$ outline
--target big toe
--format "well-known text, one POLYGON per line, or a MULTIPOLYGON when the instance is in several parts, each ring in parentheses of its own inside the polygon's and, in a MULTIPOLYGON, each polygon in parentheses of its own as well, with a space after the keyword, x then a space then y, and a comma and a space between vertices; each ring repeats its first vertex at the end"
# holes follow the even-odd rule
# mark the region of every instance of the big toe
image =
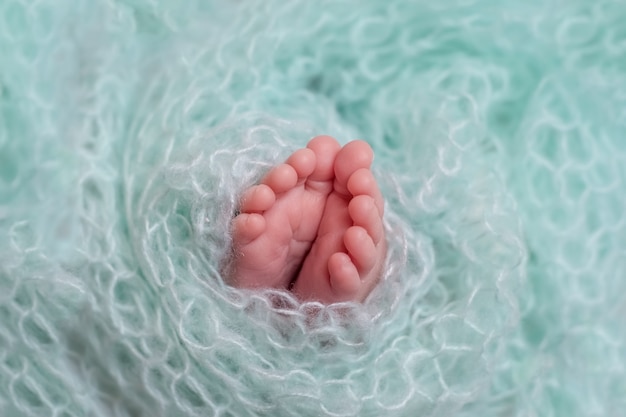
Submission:
POLYGON ((307 148, 312 150, 315 154, 316 158, 316 164, 314 169, 309 178, 310 181, 329 181, 333 179, 334 175, 334 168, 335 160, 341 148, 338 142, 333 138, 329 136, 317 136, 310 141, 307 145, 307 148))
POLYGON ((335 180, 335 190, 343 194, 348 194, 348 182, 353 173, 360 169, 369 169, 373 160, 373 151, 367 142, 360 140, 355 140, 345 145, 339 152, 336 157, 334 166, 335 180))

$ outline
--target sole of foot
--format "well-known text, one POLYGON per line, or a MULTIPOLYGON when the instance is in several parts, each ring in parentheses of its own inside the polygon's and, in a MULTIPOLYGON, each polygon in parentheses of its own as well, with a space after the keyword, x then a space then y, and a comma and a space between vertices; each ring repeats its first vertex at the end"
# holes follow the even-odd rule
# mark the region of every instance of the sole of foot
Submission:
POLYGON ((242 288, 288 288, 296 275, 317 237, 319 227, 327 202, 328 196, 333 190, 333 183, 335 179, 335 160, 341 148, 334 138, 327 136, 319 136, 312 139, 305 148, 296 151, 282 164, 276 166, 268 172, 258 185, 253 186, 244 192, 239 207, 239 213, 232 221, 233 255, 226 274, 230 285, 242 288))
POLYGON ((301 300, 319 301, 326 304, 345 301, 363 301, 378 282, 382 273, 387 249, 383 226, 384 200, 370 168, 373 158, 373 151, 365 141, 353 141, 344 146, 337 155, 334 166, 335 178, 333 182, 333 190, 329 193, 316 238, 295 282, 292 289, 301 300))

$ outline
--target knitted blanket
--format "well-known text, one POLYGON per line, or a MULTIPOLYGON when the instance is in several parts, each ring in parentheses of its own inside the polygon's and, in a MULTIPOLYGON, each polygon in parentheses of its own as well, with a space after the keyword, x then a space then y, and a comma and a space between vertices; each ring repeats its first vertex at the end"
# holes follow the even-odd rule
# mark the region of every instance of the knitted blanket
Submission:
POLYGON ((1 0, 0 5, 0 416, 322 416, 622 416, 626 406, 626 9, 623 1, 371 0, 1 0), (374 170, 385 197, 389 251, 383 281, 363 304, 303 304, 281 291, 243 291, 226 286, 219 270, 230 245, 229 226, 240 192, 316 134, 331 134, 343 143, 356 138, 368 140, 375 152, 374 170))

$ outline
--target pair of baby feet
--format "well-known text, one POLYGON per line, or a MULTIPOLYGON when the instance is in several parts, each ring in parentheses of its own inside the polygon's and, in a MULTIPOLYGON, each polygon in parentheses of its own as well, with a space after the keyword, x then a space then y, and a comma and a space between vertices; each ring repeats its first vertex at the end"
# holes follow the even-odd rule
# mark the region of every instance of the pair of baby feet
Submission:
POLYGON ((358 140, 341 147, 333 137, 319 136, 312 139, 305 148, 297 150, 282 164, 275 166, 259 183, 245 191, 240 202, 239 213, 232 222, 233 258, 227 273, 229 284, 242 288, 267 288, 290 289, 301 301, 318 301, 326 304, 344 301, 362 301, 372 290, 381 276, 386 254, 386 243, 382 221, 384 201, 370 168, 374 152, 366 142, 358 140))

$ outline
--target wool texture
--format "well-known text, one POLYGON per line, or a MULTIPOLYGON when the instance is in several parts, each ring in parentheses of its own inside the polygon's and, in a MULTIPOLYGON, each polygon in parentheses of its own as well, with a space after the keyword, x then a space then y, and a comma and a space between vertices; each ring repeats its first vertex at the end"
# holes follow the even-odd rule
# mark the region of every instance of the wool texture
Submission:
POLYGON ((624 416, 626 399, 626 2, 610 0, 441 0, 188 0, 1 0, 0 5, 0 416, 425 416, 624 416), (290 293, 275 290, 243 291, 227 286, 219 270, 230 254, 229 224, 241 193, 274 165, 317 134, 330 134, 343 143, 360 137, 375 149, 374 171, 386 200, 385 226, 390 250, 382 281, 363 304, 300 303, 290 293))

